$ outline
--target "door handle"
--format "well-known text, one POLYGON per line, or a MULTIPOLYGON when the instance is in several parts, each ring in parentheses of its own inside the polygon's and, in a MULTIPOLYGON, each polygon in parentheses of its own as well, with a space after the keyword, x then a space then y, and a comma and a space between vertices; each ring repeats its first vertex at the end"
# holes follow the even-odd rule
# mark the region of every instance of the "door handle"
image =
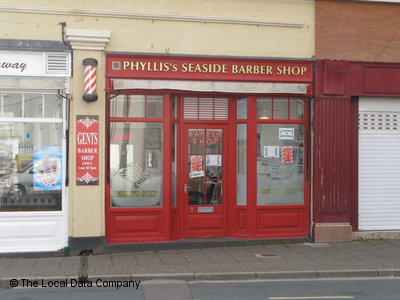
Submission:
POLYGON ((188 192, 188 185, 186 184, 184 184, 184 193, 187 194, 188 192))

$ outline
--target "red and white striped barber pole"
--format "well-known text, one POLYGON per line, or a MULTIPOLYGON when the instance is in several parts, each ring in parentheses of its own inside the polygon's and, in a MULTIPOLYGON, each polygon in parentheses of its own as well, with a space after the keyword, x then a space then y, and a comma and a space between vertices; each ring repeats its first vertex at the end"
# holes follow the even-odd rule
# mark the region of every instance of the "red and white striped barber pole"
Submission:
POLYGON ((98 62, 96 59, 92 58, 87 58, 83 60, 84 70, 84 89, 83 100, 87 102, 92 102, 98 100, 98 96, 96 92, 96 75, 98 62))

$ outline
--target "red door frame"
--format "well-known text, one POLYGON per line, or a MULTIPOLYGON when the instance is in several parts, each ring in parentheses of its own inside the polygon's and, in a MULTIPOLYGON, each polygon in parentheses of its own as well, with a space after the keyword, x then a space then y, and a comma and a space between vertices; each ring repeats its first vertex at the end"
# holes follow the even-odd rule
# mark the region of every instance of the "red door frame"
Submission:
POLYGON ((183 228, 183 232, 182 237, 186 238, 201 237, 223 237, 228 235, 228 211, 227 209, 229 204, 228 201, 230 192, 228 188, 228 184, 230 176, 229 167, 230 167, 228 150, 229 132, 228 125, 204 123, 196 123, 194 124, 185 124, 182 128, 182 139, 181 158, 183 166, 181 176, 180 176, 182 184, 180 186, 181 201, 183 210, 183 218, 182 222, 183 228), (190 129, 223 129, 222 160, 222 180, 223 200, 222 205, 196 205, 188 206, 188 193, 186 193, 184 188, 185 184, 188 184, 188 164, 186 162, 189 155, 188 150, 187 152, 189 139, 187 132, 190 129), (193 230, 190 234, 189 227, 189 217, 193 216, 205 222, 211 223, 218 220, 215 218, 218 214, 222 214, 222 228, 218 229, 198 230, 193 230), (199 213, 194 211, 200 207, 212 207, 214 213, 199 213))
MULTIPOLYGON (((176 102, 177 116, 176 123, 178 126, 177 144, 178 158, 178 170, 184 170, 183 159, 179 159, 183 155, 182 151, 183 147, 187 147, 184 136, 185 128, 190 127, 201 127, 218 128, 218 126, 226 128, 226 133, 224 138, 226 142, 225 144, 230 150, 232 145, 232 134, 231 125, 235 123, 231 121, 234 112, 235 106, 232 95, 224 94, 214 95, 216 94, 200 93, 177 93, 179 92, 173 94, 176 95, 176 102), (192 95, 198 96, 228 98, 228 120, 185 120, 183 114, 183 98, 187 96, 194 96, 192 95)), ((177 185, 177 207, 171 209, 175 215, 177 209, 178 220, 172 221, 180 225, 178 230, 179 234, 174 236, 174 239, 184 238, 185 210, 186 202, 185 204, 186 195, 184 195, 184 181, 182 174, 182 172, 178 172, 177 185)), ((229 215, 229 211, 233 204, 232 189, 229 189, 226 193, 225 219, 227 237, 230 235, 230 228, 229 224, 230 220, 229 215)), ((233 170, 232 166, 231 151, 227 150, 225 152, 226 159, 229 163, 225 166, 228 174, 233 170)), ((229 176, 230 182, 226 181, 230 187, 233 179, 235 180, 234 176, 229 176)))

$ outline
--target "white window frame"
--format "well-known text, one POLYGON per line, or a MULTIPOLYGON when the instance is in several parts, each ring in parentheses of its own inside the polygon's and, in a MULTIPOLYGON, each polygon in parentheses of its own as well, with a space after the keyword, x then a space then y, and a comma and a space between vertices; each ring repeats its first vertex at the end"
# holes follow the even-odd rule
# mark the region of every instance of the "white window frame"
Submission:
MULTIPOLYGON (((62 115, 58 118, 44 118, 44 108, 42 112, 42 117, 32 118, 18 117, 0 117, 0 122, 29 123, 57 123, 62 124, 62 134, 61 138, 62 156, 62 202, 61 211, 20 211, 0 212, 0 253, 57 251, 68 246, 68 205, 67 200, 68 190, 66 186, 66 171, 67 163, 66 135, 68 126, 67 117, 67 103, 63 98, 62 103, 62 115)), ((60 90, 20 90, 0 89, 0 112, 3 112, 3 93, 32 94, 48 94, 57 95, 60 90)), ((44 95, 42 98, 42 105, 44 105, 44 95)))

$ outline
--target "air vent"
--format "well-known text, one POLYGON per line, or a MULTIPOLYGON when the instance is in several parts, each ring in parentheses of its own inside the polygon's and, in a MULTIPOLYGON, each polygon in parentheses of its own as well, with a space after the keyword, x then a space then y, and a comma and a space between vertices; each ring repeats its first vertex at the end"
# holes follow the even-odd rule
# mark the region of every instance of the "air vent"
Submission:
POLYGON ((69 55, 67 54, 46 54, 46 73, 49 74, 61 74, 68 75, 70 70, 69 65, 69 55))
POLYGON ((359 130, 365 130, 386 131, 396 131, 400 130, 400 112, 363 112, 359 114, 359 130))
POLYGON ((202 98, 184 97, 184 119, 193 120, 228 120, 228 98, 202 98))
POLYGON ((198 99, 196 98, 191 98, 187 97, 185 98, 184 99, 184 119, 188 119, 197 120, 198 118, 198 99))
POLYGON ((214 101, 214 119, 217 120, 227 120, 228 118, 228 99, 224 98, 215 98, 214 101))

